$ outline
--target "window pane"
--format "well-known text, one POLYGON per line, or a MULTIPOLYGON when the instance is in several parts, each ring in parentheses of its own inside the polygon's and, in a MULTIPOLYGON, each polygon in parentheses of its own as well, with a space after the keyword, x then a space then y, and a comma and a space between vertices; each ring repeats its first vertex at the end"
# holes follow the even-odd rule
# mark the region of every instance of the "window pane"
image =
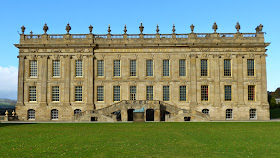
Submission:
POLYGON ((231 101, 231 86, 225 86, 225 101, 231 101))
POLYGON ((28 111, 28 120, 34 120, 35 118, 35 110, 31 109, 29 110, 28 111))
POLYGON ((104 101, 104 87, 102 86, 97 86, 97 101, 104 101))
POLYGON ((180 101, 186 101, 186 86, 180 86, 180 101))
POLYGON ((59 87, 58 86, 54 86, 52 89, 52 101, 59 101, 59 87))
POLYGON ((226 119, 232 119, 232 109, 227 109, 226 112, 226 119))
POLYGON ((208 101, 208 86, 206 85, 202 86, 201 87, 201 101, 208 101))
POLYGON ((37 77, 37 61, 30 61, 30 77, 37 77))
POLYGON ((252 59, 248 59, 247 62, 247 68, 248 76, 254 76, 254 60, 252 59))
POLYGON ((114 86, 113 88, 113 92, 114 96, 113 97, 114 101, 120 101, 120 86, 114 86))
POLYGON ((186 60, 182 59, 180 60, 179 61, 179 76, 186 76, 186 60))
POLYGON ((204 109, 203 108, 202 113, 209 115, 209 109, 204 109))
POLYGON ((75 109, 74 111, 74 115, 76 115, 82 112, 81 111, 80 109, 75 109))
POLYGON ((153 86, 147 86, 146 89, 146 96, 147 100, 153 100, 153 86))
POLYGON ((146 75, 149 76, 153 76, 153 60, 147 60, 146 63, 146 75))
POLYGON ((255 86, 253 85, 249 85, 248 88, 248 100, 250 101, 254 101, 255 99, 255 86))
POLYGON ((82 86, 76 86, 75 89, 75 101, 82 101, 82 86))
POLYGON ((169 101, 169 86, 163 86, 163 101, 169 101))
POLYGON ((163 76, 169 76, 169 60, 163 60, 163 76))
POLYGON ((208 74, 208 69, 207 60, 203 59, 202 61, 201 59, 201 76, 207 76, 208 74))
POLYGON ((53 77, 57 77, 60 76, 60 61, 56 60, 54 61, 53 62, 53 77))
POLYGON ((256 119, 257 117, 256 109, 250 109, 250 119, 256 119))
POLYGON ((52 110, 51 111, 51 119, 54 120, 58 119, 58 110, 54 109, 52 110))
POLYGON ((29 101, 36 101, 36 87, 32 86, 33 87, 29 87, 29 101))
POLYGON ((130 76, 136 76, 136 60, 130 60, 130 76))
POLYGON ((130 86, 130 100, 136 100, 136 86, 130 86))
POLYGON ((97 63, 97 75, 100 76, 104 76, 104 60, 98 60, 97 63))
POLYGON ((113 69, 114 72, 114 76, 120 76, 120 60, 114 60, 114 71, 113 69))
POLYGON ((83 72, 82 67, 82 61, 80 60, 76 60, 76 76, 82 77, 81 76, 83 75, 82 70, 83 72))
POLYGON ((225 61, 224 59, 224 76, 231 76, 231 60, 226 59, 225 61))

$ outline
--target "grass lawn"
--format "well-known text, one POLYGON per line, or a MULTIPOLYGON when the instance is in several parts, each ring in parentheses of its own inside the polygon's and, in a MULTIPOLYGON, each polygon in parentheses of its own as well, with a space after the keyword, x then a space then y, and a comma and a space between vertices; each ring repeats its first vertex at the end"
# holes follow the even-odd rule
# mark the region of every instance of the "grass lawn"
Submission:
POLYGON ((228 122, 226 123, 222 122, 200 123, 189 122, 187 123, 92 123, 86 124, 82 123, 78 124, 0 124, 0 157, 81 157, 280 157, 280 122, 228 122))

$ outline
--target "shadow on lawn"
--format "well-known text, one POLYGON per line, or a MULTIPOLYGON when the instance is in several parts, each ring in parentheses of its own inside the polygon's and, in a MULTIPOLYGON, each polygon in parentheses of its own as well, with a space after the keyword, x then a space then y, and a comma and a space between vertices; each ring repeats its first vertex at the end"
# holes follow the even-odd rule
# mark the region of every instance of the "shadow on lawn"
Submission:
POLYGON ((27 123, 29 124, 21 123, 0 123, 0 129, 1 127, 12 126, 25 125, 32 124, 36 124, 34 123, 27 123))

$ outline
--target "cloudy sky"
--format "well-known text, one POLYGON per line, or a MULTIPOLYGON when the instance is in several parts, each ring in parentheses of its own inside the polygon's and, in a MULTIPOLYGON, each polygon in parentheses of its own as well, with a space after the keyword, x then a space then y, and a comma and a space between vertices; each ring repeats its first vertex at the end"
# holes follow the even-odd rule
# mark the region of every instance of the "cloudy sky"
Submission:
POLYGON ((224 33, 232 33, 236 32, 235 27, 236 22, 239 21, 241 28, 240 32, 254 33, 256 26, 262 23, 264 26, 265 38, 266 42, 271 42, 267 52, 267 68, 268 90, 273 91, 280 86, 279 60, 280 56, 279 50, 280 44, 280 33, 279 29, 280 23, 279 17, 280 13, 279 8, 280 4, 280 0, 231 0, 233 1, 217 0, 213 1, 207 0, 143 0, 139 1, 125 0, 82 0, 78 1, 70 0, 49 0, 45 1, 31 0, 11 0, 0 2, 0 18, 1 22, 0 27, 0 51, 1 55, 0 60, 0 98, 9 98, 16 99, 17 85, 18 50, 13 45, 19 42, 19 33, 23 24, 26 28, 26 34, 32 30, 35 34, 43 34, 43 26, 46 22, 49 27, 48 34, 66 34, 65 27, 68 21, 72 27, 71 33, 88 33, 88 26, 92 24, 94 33, 99 34, 107 33, 108 24, 111 24, 111 33, 122 34, 124 25, 126 24, 128 33, 139 33, 139 25, 142 21, 145 28, 143 33, 155 33, 156 25, 159 24, 160 33, 172 33, 172 25, 175 24, 177 33, 190 33, 190 25, 195 24, 195 32, 200 33, 206 33, 213 32, 212 27, 215 20, 218 24, 218 28, 217 32, 224 33))

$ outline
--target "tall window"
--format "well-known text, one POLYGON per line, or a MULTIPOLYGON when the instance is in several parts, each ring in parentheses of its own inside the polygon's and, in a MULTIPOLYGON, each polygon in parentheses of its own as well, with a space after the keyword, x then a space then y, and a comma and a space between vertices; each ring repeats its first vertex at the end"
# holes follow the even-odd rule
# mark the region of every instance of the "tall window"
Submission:
POLYGON ((52 67, 53 65, 53 70, 52 68, 53 72, 53 77, 59 77, 60 75, 60 61, 58 60, 54 60, 53 63, 52 67))
POLYGON ((169 76, 169 60, 163 60, 163 76, 169 76))
POLYGON ((36 87, 34 86, 30 86, 29 89, 29 101, 31 102, 32 101, 36 101, 36 87))
POLYGON ((257 116, 256 109, 250 109, 250 119, 257 119, 257 116))
POLYGON ((233 117, 232 113, 232 109, 226 109, 226 119, 232 119, 233 117))
POLYGON ((163 101, 169 101, 169 86, 163 86, 163 101))
POLYGON ((226 85, 225 87, 224 85, 225 97, 225 101, 231 101, 232 100, 231 93, 231 86, 230 85, 226 85))
POLYGON ((255 99, 255 86, 253 85, 249 85, 248 88, 248 100, 250 101, 254 101, 255 99))
POLYGON ((83 72, 83 65, 82 67, 83 63, 82 65, 82 60, 76 60, 76 77, 82 77, 83 75, 82 70, 83 72))
POLYGON ((136 86, 130 86, 130 100, 136 100, 136 86))
POLYGON ((113 73, 114 76, 120 76, 120 60, 114 60, 114 64, 113 73))
POLYGON ((98 60, 97 63, 97 76, 104 76, 104 60, 98 60))
POLYGON ((76 86, 75 89, 75 101, 82 101, 82 86, 76 86))
POLYGON ((53 88, 52 86, 52 101, 59 101, 59 87, 58 86, 54 86, 53 88))
POLYGON ((201 101, 208 101, 208 85, 204 85, 202 86, 201 87, 201 101))
POLYGON ((204 109, 203 108, 202 113, 209 115, 209 109, 204 109))
POLYGON ((247 62, 247 70, 248 76, 254 76, 254 65, 255 67, 254 63, 254 59, 248 59, 247 62))
POLYGON ((146 60, 146 76, 153 76, 153 60, 146 60))
POLYGON ((201 60, 201 76, 207 76, 208 74, 208 68, 207 61, 208 60, 205 59, 201 60))
POLYGON ((130 60, 130 76, 136 76, 136 60, 130 60))
POLYGON ((30 77, 37 77, 37 61, 36 60, 32 60, 31 62, 30 60, 30 77))
POLYGON ((227 59, 225 59, 224 62, 224 76, 231 76, 231 60, 227 59))
POLYGON ((35 120, 35 110, 31 109, 29 109, 28 112, 28 120, 35 120))
POLYGON ((104 87, 102 86, 97 86, 97 101, 104 101, 104 87))
POLYGON ((180 86, 180 101, 186 101, 186 86, 180 86))
POLYGON ((186 60, 184 59, 180 59, 179 62, 179 76, 186 76, 186 60))
POLYGON ((74 115, 76 115, 82 112, 81 111, 80 109, 75 109, 74 111, 74 115))
POLYGON ((147 86, 146 89, 146 100, 153 100, 153 86, 147 86))
POLYGON ((52 109, 51 112, 51 119, 53 120, 57 120, 58 118, 58 110, 56 109, 52 109))
POLYGON ((120 86, 114 86, 113 89, 113 97, 114 101, 120 101, 120 86))

